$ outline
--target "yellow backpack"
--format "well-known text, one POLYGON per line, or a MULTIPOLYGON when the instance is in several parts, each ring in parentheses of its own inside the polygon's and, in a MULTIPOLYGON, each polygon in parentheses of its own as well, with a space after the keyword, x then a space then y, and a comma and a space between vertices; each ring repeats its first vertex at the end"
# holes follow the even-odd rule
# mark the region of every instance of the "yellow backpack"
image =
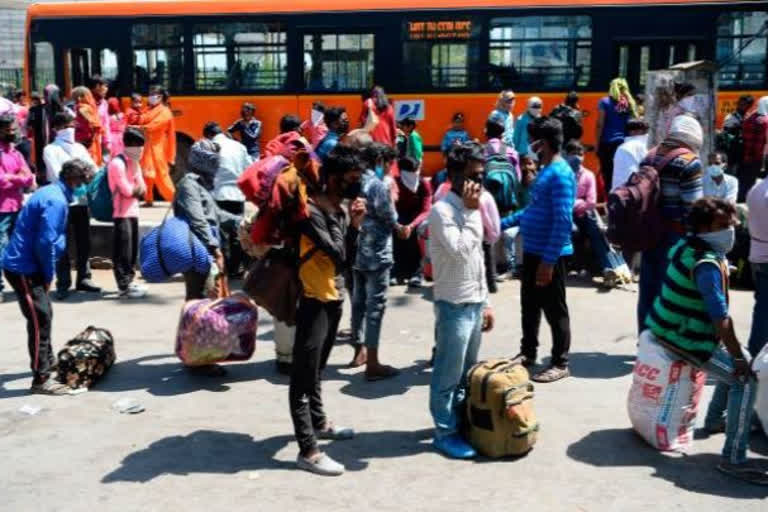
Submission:
POLYGON ((492 457, 516 456, 525 454, 531 450, 537 439, 539 427, 533 408, 533 385, 530 381, 528 372, 519 360, 497 359, 477 363, 468 374, 469 390, 467 404, 468 438, 471 445, 481 454, 492 457))

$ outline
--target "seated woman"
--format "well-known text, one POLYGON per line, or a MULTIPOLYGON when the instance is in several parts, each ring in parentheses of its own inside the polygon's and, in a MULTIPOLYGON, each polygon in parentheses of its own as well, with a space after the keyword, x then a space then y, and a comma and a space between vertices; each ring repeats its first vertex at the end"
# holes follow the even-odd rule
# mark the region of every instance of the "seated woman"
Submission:
POLYGON ((583 166, 584 154, 584 148, 578 141, 572 140, 566 144, 566 159, 576 175, 577 183, 577 193, 573 211, 574 228, 589 240, 592 254, 602 271, 604 286, 613 287, 629 281, 629 271, 622 255, 610 246, 600 226, 596 208, 597 187, 594 173, 583 166))

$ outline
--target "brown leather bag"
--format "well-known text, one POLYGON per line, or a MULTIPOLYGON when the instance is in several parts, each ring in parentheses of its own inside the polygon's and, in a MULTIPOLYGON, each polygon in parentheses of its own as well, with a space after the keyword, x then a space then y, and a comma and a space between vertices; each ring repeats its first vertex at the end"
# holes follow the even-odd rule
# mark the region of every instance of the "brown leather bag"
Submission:
POLYGON ((290 326, 296 325, 296 313, 299 299, 303 290, 299 276, 299 268, 314 255, 318 248, 314 247, 298 260, 292 250, 273 249, 263 258, 254 262, 247 274, 242 288, 253 300, 257 305, 265 309, 273 318, 290 326))

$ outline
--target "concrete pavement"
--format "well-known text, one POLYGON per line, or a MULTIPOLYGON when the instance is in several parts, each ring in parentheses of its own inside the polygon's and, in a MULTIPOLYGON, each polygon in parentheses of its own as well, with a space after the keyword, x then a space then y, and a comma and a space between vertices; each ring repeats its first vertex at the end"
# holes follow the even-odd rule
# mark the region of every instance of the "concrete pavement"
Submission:
MULTIPOLYGON (((533 511, 644 511, 654 510, 765 511, 768 490, 733 481, 714 470, 724 436, 697 441, 689 456, 659 454, 644 444, 630 429, 625 406, 635 351, 633 330, 636 293, 620 290, 602 293, 587 283, 572 280, 568 290, 573 330, 572 378, 555 384, 537 386, 535 405, 542 427, 539 443, 530 455, 518 460, 462 462, 445 459, 430 448, 431 424, 427 405, 430 371, 424 367, 432 342, 433 319, 429 288, 408 294, 402 287, 392 290, 383 330, 382 357, 404 371, 398 379, 367 384, 360 370, 346 369, 352 349, 339 344, 332 353, 323 391, 328 414, 337 424, 354 426, 359 434, 353 441, 326 443, 324 448, 349 469, 341 478, 325 478, 294 470, 296 451, 288 409, 287 378, 275 373, 271 322, 265 314, 260 320, 257 353, 250 362, 230 365, 228 377, 217 379, 187 376, 173 354, 173 342, 183 295, 182 282, 151 286, 151 296, 140 302, 119 301, 113 293, 99 300, 80 294, 54 306, 55 349, 90 323, 110 329, 116 338, 118 363, 91 392, 71 397, 40 397, 26 394, 30 382, 24 324, 15 302, 0 304, 0 507, 0 511, 69 511, 90 509, 122 511, 404 511, 522 510, 533 511), (132 417, 111 411, 111 404, 122 397, 136 397, 147 410, 132 417), (24 404, 44 407, 32 417, 18 412, 24 404)), ((499 325, 483 342, 481 358, 516 354, 520 335, 519 283, 506 281, 493 299, 499 325)), ((733 291, 730 302, 740 337, 746 340, 753 303, 750 292, 733 291)), ((754 439, 752 456, 768 455, 768 441, 754 439)), ((111 272, 96 272, 98 283, 115 290, 111 272)), ((550 348, 547 324, 542 325, 542 355, 550 348)))

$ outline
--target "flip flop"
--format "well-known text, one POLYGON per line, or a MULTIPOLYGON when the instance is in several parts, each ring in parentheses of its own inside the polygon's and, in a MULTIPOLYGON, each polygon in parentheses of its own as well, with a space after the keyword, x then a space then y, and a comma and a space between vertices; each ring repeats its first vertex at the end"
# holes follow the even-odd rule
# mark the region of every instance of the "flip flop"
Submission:
POLYGON ((31 393, 36 394, 56 396, 68 395, 72 389, 68 386, 57 382, 51 379, 49 379, 44 382, 37 384, 33 384, 30 390, 31 393))
POLYGON ((543 383, 550 383, 566 378, 570 376, 570 372, 567 367, 563 368, 555 366, 553 366, 542 372, 536 374, 531 378, 534 382, 543 383))

